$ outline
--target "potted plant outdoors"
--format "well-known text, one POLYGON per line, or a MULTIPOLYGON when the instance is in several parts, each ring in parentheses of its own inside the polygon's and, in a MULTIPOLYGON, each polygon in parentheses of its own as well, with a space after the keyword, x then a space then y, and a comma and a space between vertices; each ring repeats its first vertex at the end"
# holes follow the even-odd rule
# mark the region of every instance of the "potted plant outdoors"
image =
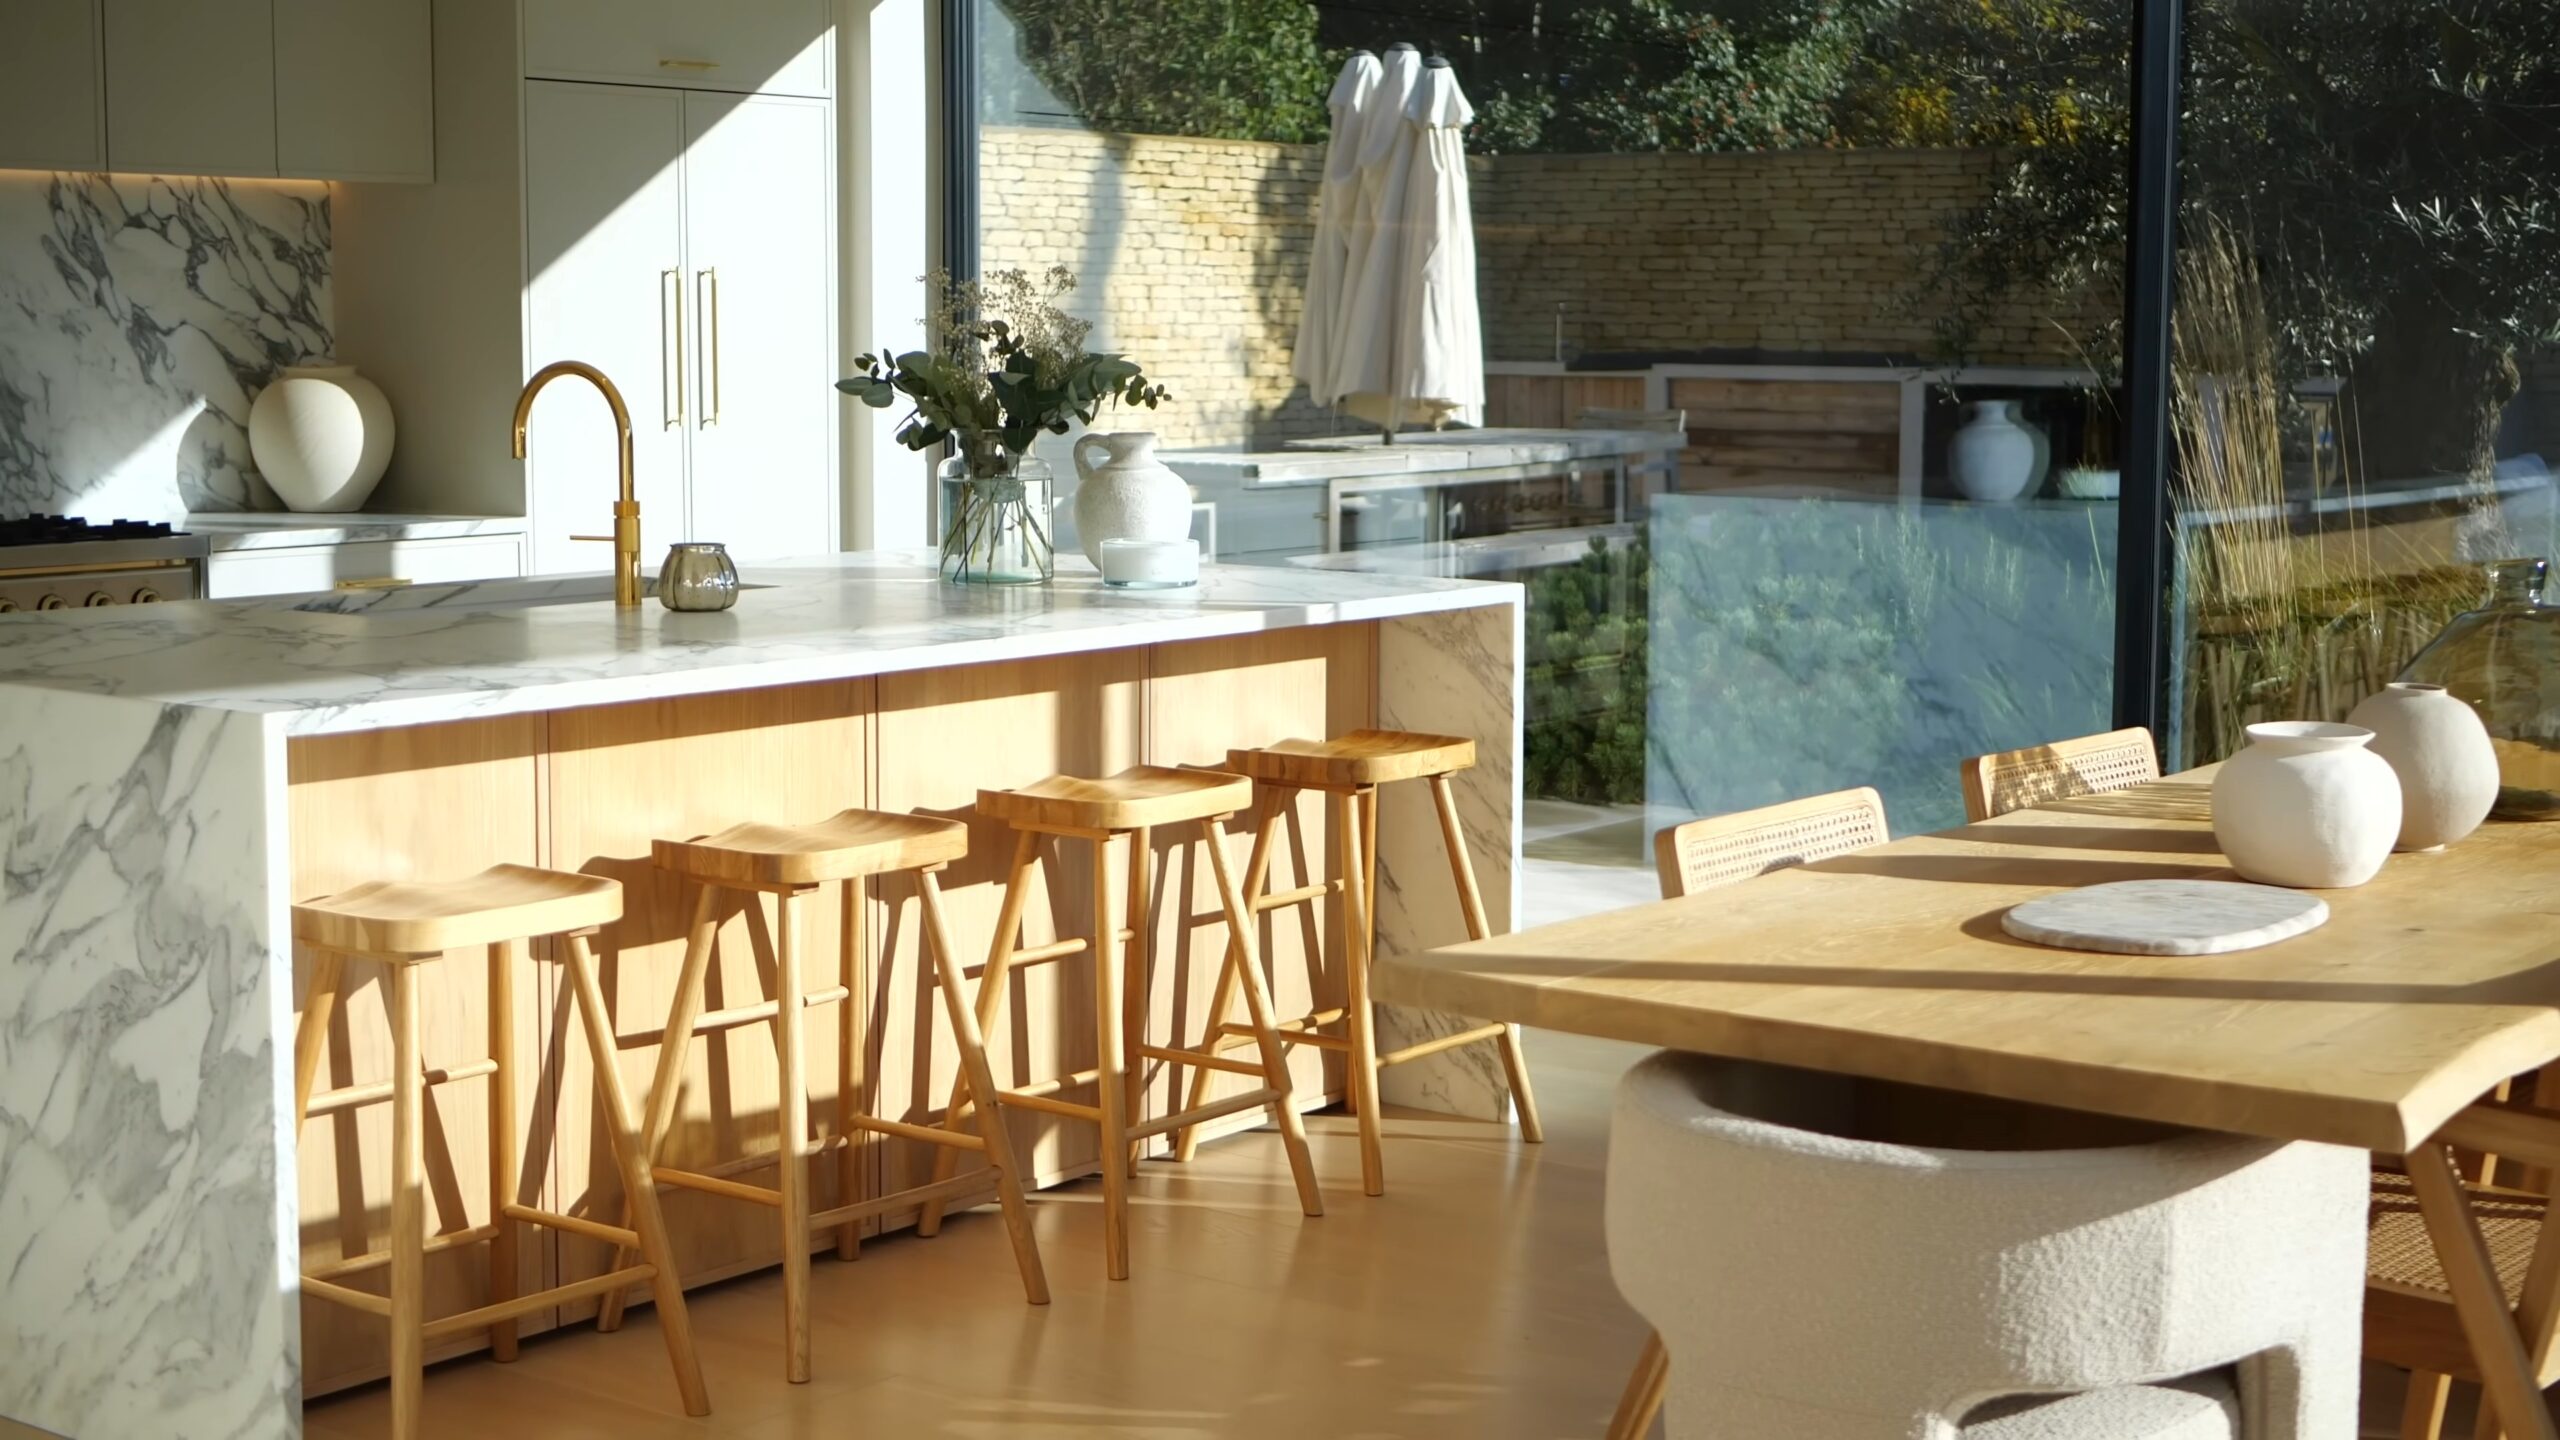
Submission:
POLYGON ((1085 350, 1092 324, 1062 312, 1057 302, 1076 287, 1074 273, 1056 266, 1037 278, 1019 269, 999 271, 980 281, 958 281, 942 270, 929 275, 931 349, 890 356, 886 350, 857 357, 862 373, 836 382, 838 388, 874 408, 888 408, 903 394, 915 407, 896 432, 899 443, 918 452, 948 441, 951 453, 938 470, 944 522, 940 573, 954 583, 1020 584, 1048 582, 1054 574, 1050 467, 1030 452, 1039 434, 1064 434, 1113 403, 1157 407, 1169 392, 1148 382, 1140 366, 1122 356, 1085 350))

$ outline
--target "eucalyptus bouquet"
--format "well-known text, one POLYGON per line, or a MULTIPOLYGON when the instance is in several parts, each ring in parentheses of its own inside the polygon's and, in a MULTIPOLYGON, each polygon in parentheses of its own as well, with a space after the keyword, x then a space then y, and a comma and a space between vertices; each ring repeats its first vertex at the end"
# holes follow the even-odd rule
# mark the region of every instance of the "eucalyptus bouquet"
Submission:
POLYGON ((1062 266, 1035 277, 1019 269, 998 271, 979 281, 958 281, 942 270, 928 275, 930 349, 892 355, 885 349, 857 357, 861 373, 838 381, 836 387, 874 408, 890 408, 903 394, 914 407, 895 433, 900 443, 918 452, 949 441, 954 452, 943 468, 947 501, 943 555, 945 575, 962 580, 1037 580, 1049 577, 1051 545, 1042 508, 1025 497, 1026 458, 1039 434, 1066 434, 1074 422, 1090 425, 1104 408, 1116 403, 1156 408, 1169 394, 1148 382, 1140 366, 1122 356, 1085 350, 1092 324, 1063 312, 1057 303, 1075 288, 1076 276, 1062 266))
POLYGON ((1064 313, 1056 303, 1076 288, 1076 276, 1062 266, 1036 278, 1020 269, 998 271, 981 281, 958 281, 942 270, 926 276, 933 311, 927 321, 933 348, 891 356, 885 349, 857 357, 863 373, 836 382, 839 388, 874 408, 890 408, 904 394, 915 407, 897 431, 898 441, 914 451, 978 433, 1016 456, 1028 450, 1040 433, 1067 434, 1072 422, 1091 423, 1102 408, 1114 402, 1156 408, 1169 394, 1162 386, 1149 385, 1140 366, 1120 355, 1086 351, 1092 323, 1064 313))

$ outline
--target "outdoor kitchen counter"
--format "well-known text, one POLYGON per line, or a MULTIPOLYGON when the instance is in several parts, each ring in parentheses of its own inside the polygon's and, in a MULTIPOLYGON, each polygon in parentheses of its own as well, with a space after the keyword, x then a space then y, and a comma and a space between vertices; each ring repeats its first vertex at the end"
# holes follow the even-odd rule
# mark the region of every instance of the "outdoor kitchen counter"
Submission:
MULTIPOLYGON (((1228 747, 1372 724, 1474 736, 1480 764, 1460 779, 1461 811, 1498 930, 1509 925, 1516 852, 1519 587, 1404 576, 1209 567, 1197 591, 1107 591, 1075 561, 1051 587, 1000 589, 943 585, 924 554, 866 554, 743 568, 750 590, 725 614, 613 609, 597 576, 65 612, 0 618, 0 810, 8 894, 0 919, 0 1416, 76 1436, 268 1437, 298 1432, 300 1395, 380 1373, 379 1327, 297 1297, 300 1266, 380 1246, 384 1165, 376 1126, 312 1125, 297 1159, 290 1117, 295 978, 289 904, 363 878, 462 874, 505 859, 615 875, 626 887, 625 923, 603 937, 626 1076, 646 1084, 678 897, 648 866, 648 839, 750 819, 812 821, 849 805, 966 815, 976 792, 1051 772, 1221 761, 1228 747)), ((1461 934, 1428 801, 1402 806, 1380 807, 1381 949, 1421 949, 1461 934)), ((1508 1107, 1498 1068, 1453 1060, 1402 1067, 1399 1100, 1492 1119, 1508 1107)), ((882 1115, 937 1111, 947 1062, 892 1025, 869 1100, 882 1115)), ((604 1174, 583 1105, 560 1104, 544 1204, 583 1213, 604 1174)), ((731 1216, 685 1218, 669 1203, 689 1281, 770 1264, 731 1216)), ((980 825, 972 858, 952 871, 953 918, 968 944, 984 944, 995 906, 995 830, 980 825)), ((479 1206, 478 1091, 436 1102, 465 1206, 479 1206)), ((324 1084, 379 1078, 378 1004, 365 984, 324 1084)), ((1091 1165, 1091 1137, 1023 1123, 1033 1171, 1052 1184, 1091 1165)), ((446 964, 454 1060, 476 1056, 479 966, 446 964)), ((430 1284, 466 1302, 486 1262, 473 1246, 431 1257, 430 1284)), ((857 946, 912 946, 892 892, 871 896, 857 946)), ((1168 916, 1157 953, 1161 974, 1224 942, 1187 942, 1168 916)), ((556 1277, 603 1262, 566 1242, 529 1263, 556 1277)), ((865 1183, 886 1183, 909 1163, 900 1140, 876 1148, 865 1183)), ((1414 1013, 1382 1019, 1421 1038, 1445 1022, 1414 1013)), ((905 993, 916 967, 864 952, 905 993)), ((1302 969, 1291 935, 1272 942, 1275 970, 1302 969)), ((731 1101, 759 1093, 733 1051, 731 1101)), ((1309 1102, 1323 1090, 1320 1055, 1302 1060, 1309 1102)), ((812 954, 836 942, 830 904, 813 934, 812 954)), ((1158 994, 1206 999, 1205 975, 1158 994)), ((576 1053, 556 1083, 583 1086, 576 1053)), ((752 1117, 717 1117, 732 1140, 752 1117)))

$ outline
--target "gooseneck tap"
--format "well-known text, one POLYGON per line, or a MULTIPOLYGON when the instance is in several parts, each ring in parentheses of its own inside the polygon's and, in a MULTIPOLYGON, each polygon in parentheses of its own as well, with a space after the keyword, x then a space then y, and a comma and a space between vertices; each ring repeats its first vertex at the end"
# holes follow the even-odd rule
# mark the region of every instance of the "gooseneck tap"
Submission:
POLYGON ((527 424, 535 398, 552 380, 572 375, 590 382, 601 392, 611 411, 617 432, 618 497, 613 507, 613 533, 609 536, 573 535, 576 540, 612 543, 615 550, 615 605, 624 609, 638 608, 642 601, 640 523, 640 508, 635 491, 632 425, 626 405, 616 385, 596 367, 579 361, 559 361, 543 367, 526 383, 515 405, 512 428, 512 454, 518 461, 527 457, 527 424))

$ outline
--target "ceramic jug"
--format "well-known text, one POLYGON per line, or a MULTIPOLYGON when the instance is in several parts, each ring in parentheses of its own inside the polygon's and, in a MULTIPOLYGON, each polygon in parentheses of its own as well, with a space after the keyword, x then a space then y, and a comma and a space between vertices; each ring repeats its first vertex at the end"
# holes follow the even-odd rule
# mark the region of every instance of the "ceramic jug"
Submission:
POLYGON ((1074 511, 1078 537, 1087 559, 1100 569, 1102 542, 1109 539, 1180 540, 1191 534, 1191 488, 1153 455, 1158 436, 1147 432, 1088 433, 1076 442, 1071 452, 1081 480, 1074 511))
POLYGON ((2049 450, 2043 433, 2023 421, 2019 401, 1996 400, 1967 405, 1967 422, 1950 440, 1949 467, 1951 481, 1965 498, 1979 502, 2015 501, 2042 484, 2049 450))

